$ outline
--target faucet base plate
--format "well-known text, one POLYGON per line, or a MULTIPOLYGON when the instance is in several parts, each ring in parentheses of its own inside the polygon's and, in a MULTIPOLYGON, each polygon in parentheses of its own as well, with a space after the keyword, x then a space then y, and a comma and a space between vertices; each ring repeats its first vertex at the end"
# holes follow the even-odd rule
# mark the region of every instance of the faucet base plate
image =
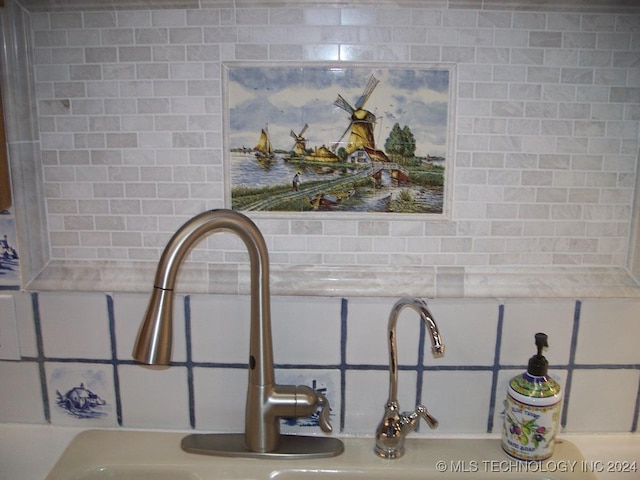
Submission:
POLYGON ((256 452, 250 451, 246 448, 244 434, 191 434, 183 438, 181 444, 182 449, 189 453, 230 457, 255 458, 303 459, 308 458, 324 458, 337 456, 344 452, 344 446, 343 442, 335 438, 318 437, 291 435, 280 435, 278 448, 271 452, 256 452))

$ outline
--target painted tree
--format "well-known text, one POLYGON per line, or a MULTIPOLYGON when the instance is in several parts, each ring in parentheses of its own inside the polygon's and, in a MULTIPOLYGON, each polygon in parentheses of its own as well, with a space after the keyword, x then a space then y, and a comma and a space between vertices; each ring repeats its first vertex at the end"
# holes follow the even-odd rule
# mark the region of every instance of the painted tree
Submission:
POLYGON ((408 126, 401 127, 396 121, 385 143, 385 147, 386 153, 397 161, 401 159, 411 159, 415 156, 416 146, 415 137, 408 126))

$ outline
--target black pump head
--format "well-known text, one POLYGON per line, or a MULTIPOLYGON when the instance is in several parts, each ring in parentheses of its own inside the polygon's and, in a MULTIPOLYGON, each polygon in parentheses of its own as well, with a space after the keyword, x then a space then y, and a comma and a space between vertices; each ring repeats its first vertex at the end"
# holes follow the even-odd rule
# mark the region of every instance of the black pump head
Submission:
POLYGON ((540 357, 542 354, 542 349, 549 346, 548 343, 548 337, 546 334, 542 333, 536 333, 535 336, 535 343, 537 347, 538 353, 537 353, 540 357))
POLYGON ((542 333, 535 333, 535 342, 537 349, 537 354, 530 358, 527 371, 531 376, 546 376, 548 369, 548 362, 542 354, 543 348, 548 347, 548 338, 546 334, 542 333))

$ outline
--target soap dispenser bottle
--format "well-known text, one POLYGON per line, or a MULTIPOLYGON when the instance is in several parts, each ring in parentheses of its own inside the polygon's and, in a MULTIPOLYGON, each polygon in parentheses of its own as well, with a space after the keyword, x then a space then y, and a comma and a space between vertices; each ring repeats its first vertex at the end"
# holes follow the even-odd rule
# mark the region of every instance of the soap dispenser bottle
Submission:
POLYGON ((548 347, 547 335, 543 333, 537 333, 534 338, 538 353, 530 358, 526 372, 511 379, 509 384, 505 406, 505 413, 502 440, 502 447, 505 452, 516 459, 527 461, 539 461, 549 458, 553 453, 555 439, 559 423, 561 404, 561 387, 555 380, 547 375, 548 369, 548 362, 542 354, 543 348, 548 347))

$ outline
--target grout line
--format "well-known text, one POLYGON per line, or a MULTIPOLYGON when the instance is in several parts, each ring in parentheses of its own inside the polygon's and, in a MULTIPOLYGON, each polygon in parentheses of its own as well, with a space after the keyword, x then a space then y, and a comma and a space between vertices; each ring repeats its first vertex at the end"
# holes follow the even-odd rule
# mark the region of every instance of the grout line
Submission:
POLYGON ((416 367, 417 376, 416 385, 416 401, 415 406, 421 404, 422 400, 423 374, 426 369, 424 364, 425 356, 425 352, 426 330, 424 322, 420 321, 419 317, 419 332, 418 357, 416 367))
POLYGON ((565 429, 567 422, 569 401, 573 374, 575 367, 575 361, 577 342, 579 327, 582 302, 580 300, 576 300, 575 305, 572 331, 572 335, 570 343, 570 348, 569 363, 567 366, 567 376, 564 388, 564 394, 560 426, 561 430, 565 429))
POLYGON ((51 414, 50 410, 45 367, 45 363, 46 359, 44 355, 43 340, 41 325, 41 321, 38 292, 31 293, 33 316, 37 350, 37 356, 36 361, 38 365, 40 380, 43 405, 43 411, 46 423, 51 423, 51 414))
MULTIPOLYGON (((639 417, 640 413, 640 381, 639 379, 638 386, 638 390, 637 392, 635 405, 632 423, 631 427, 630 432, 636 432, 638 428, 639 417)), ((639 365, 639 369, 640 371, 640 367, 639 365)))
MULTIPOLYGON (((388 371, 389 365, 377 364, 275 364, 276 369, 290 370, 295 369, 334 370, 361 371, 365 370, 380 371, 388 371)), ((211 368, 246 369, 247 363, 201 362, 173 361, 167 366, 174 367, 185 367, 189 365, 194 367, 211 368)), ((426 371, 494 371, 494 365, 429 365, 422 368, 426 371)), ((584 364, 574 363, 573 370, 640 370, 640 364, 584 364)), ((44 362, 69 363, 105 364, 111 364, 113 360, 107 359, 83 358, 79 357, 43 357, 44 362)), ((527 365, 501 365, 500 370, 521 370, 526 369, 527 365)), ((569 369, 569 364, 550 364, 548 368, 556 370, 565 370, 569 369)), ((124 360, 117 360, 117 365, 130 365, 139 366, 140 364, 134 360, 124 360)), ((398 369, 402 371, 416 371, 416 365, 398 365, 398 369)), ((22 356, 20 361, 29 362, 39 362, 39 357, 22 356)))
POLYGON ((496 341, 494 353, 494 361, 491 369, 492 373, 489 408, 487 423, 487 433, 492 433, 494 428, 494 419, 495 413, 498 382, 498 378, 500 370, 500 354, 502 338, 502 334, 504 319, 504 304, 500 304, 498 308, 498 318, 496 336, 496 341))
POLYGON ((116 407, 116 419, 119 427, 123 425, 122 406, 120 387, 118 366, 117 351, 115 328, 115 320, 114 301, 111 295, 107 294, 106 297, 108 317, 111 348, 111 359, 110 363, 113 369, 113 377, 116 407))
POLYGON ((341 309, 340 316, 341 322, 340 345, 340 363, 339 367, 340 373, 340 425, 339 429, 341 433, 344 431, 346 415, 346 368, 347 364, 346 360, 347 342, 347 336, 348 330, 347 326, 348 312, 348 301, 346 298, 342 298, 341 303, 341 309))
POLYGON ((184 299, 185 337, 186 345, 186 360, 185 364, 187 371, 188 401, 189 403, 189 419, 191 428, 195 429, 196 425, 195 406, 194 377, 193 371, 194 365, 192 361, 191 324, 191 305, 190 301, 191 297, 185 294, 184 299))
MULTIPOLYGON (((418 357, 416 367, 416 388, 415 405, 409 408, 409 411, 414 411, 418 405, 422 405, 422 392, 424 381, 424 374, 425 370, 424 362, 424 358, 426 335, 426 328, 424 322, 418 317, 419 325, 419 332, 418 357)), ((416 432, 420 431, 420 423, 419 421, 416 427, 416 432)))

